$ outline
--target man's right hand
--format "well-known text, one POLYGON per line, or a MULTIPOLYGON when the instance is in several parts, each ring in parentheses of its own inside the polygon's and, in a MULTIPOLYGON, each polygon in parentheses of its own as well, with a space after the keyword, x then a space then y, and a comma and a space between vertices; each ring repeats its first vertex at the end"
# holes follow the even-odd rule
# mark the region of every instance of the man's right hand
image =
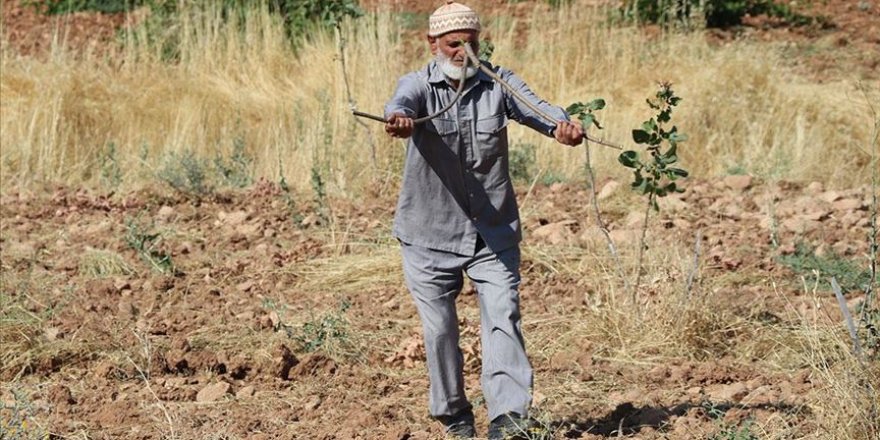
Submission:
POLYGON ((409 138, 412 134, 414 125, 412 119, 401 113, 393 113, 385 125, 385 131, 393 137, 400 138, 409 138))

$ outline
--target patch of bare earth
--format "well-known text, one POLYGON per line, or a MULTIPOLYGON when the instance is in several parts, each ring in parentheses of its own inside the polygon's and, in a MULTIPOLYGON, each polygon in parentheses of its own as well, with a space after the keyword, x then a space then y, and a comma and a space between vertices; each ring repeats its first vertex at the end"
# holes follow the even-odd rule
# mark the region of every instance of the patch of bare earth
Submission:
MULTIPOLYGON (((60 436, 86 432, 90 438, 202 438, 222 434, 237 438, 438 438, 438 427, 426 417, 427 381, 418 318, 401 281, 396 247, 388 235, 394 201, 389 198, 332 202, 332 218, 324 219, 306 202, 294 213, 276 185, 263 181, 247 191, 221 194, 199 202, 152 191, 112 197, 58 186, 41 191, 5 191, 0 204, 3 293, 2 366, 4 417, 23 407, 32 423, 60 436), (149 255, 130 244, 136 234, 156 235, 149 255), (161 274, 146 256, 169 255, 175 270, 161 274)), ((837 326, 840 318, 833 297, 823 290, 817 295, 777 259, 801 240, 858 261, 867 253, 868 187, 830 191, 817 184, 766 183, 747 178, 730 178, 716 183, 692 181, 686 194, 668 201, 650 230, 652 258, 639 306, 649 313, 662 312, 664 297, 682 291, 689 270, 658 262, 676 253, 687 262, 696 229, 702 231, 699 273, 691 294, 718 309, 714 324, 684 305, 678 310, 694 319, 674 341, 634 339, 641 347, 618 347, 603 321, 626 309, 609 303, 607 271, 595 268, 610 261, 588 211, 589 192, 576 185, 539 186, 526 198, 522 299, 525 329, 536 374, 536 411, 558 438, 601 438, 623 434, 645 439, 702 437, 749 420, 799 436, 816 432, 815 395, 829 384, 807 365, 782 367, 769 347, 750 346, 767 331, 810 323, 837 326)), ((631 255, 641 218, 628 212, 637 200, 624 188, 606 182, 603 201, 612 232, 625 255, 631 255)), ((460 299, 468 392, 479 403, 479 316, 474 290, 468 287, 460 299)), ((485 407, 478 406, 478 422, 485 424, 485 407)))

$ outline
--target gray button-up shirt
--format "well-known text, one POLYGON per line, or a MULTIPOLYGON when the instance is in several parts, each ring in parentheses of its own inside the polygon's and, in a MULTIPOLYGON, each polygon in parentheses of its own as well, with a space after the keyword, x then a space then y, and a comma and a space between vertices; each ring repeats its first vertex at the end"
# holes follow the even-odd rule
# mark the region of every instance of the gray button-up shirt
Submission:
MULTIPOLYGON (((515 246, 522 238, 517 204, 508 169, 508 121, 512 119, 548 136, 555 127, 525 106, 482 71, 466 81, 461 100, 445 113, 430 121, 416 126, 407 146, 403 180, 392 232, 395 237, 409 244, 465 255, 474 255, 478 235, 482 237, 488 247, 496 252, 515 246)), ((399 112, 414 118, 433 114, 454 99, 457 91, 447 80, 435 62, 431 61, 425 68, 405 75, 399 81, 394 95, 385 107, 385 117, 399 112)), ((543 111, 559 120, 570 120, 565 111, 538 98, 520 78, 504 68, 487 64, 496 73, 543 111)))

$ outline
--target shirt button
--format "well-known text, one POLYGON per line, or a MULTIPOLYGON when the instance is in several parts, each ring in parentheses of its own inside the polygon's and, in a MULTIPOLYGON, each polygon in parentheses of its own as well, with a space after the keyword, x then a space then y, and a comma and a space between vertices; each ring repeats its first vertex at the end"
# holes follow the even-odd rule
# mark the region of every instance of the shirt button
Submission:
POLYGON ((469 193, 469 197, 472 197, 470 198, 474 197, 474 194, 473 193, 469 193))

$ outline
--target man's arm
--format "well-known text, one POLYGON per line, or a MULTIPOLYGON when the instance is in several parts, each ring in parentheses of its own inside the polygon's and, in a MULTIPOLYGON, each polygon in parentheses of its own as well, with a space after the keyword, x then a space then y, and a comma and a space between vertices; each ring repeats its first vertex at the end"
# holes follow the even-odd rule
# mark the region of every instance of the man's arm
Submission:
POLYGON ((406 138, 412 135, 414 125, 413 120, 418 114, 420 109, 424 106, 424 81, 420 81, 417 73, 413 72, 401 77, 398 83, 394 94, 390 100, 385 104, 385 115, 387 122, 385 126, 385 132, 394 137, 406 138))
POLYGON ((560 143, 572 146, 579 145, 582 141, 584 133, 580 124, 571 122, 569 116, 562 108, 552 105, 535 95, 524 81, 512 72, 503 68, 498 68, 500 76, 520 95, 557 121, 555 125, 551 123, 524 104, 517 98, 505 90, 505 98, 507 102, 508 116, 516 121, 550 137, 554 137, 560 143))

